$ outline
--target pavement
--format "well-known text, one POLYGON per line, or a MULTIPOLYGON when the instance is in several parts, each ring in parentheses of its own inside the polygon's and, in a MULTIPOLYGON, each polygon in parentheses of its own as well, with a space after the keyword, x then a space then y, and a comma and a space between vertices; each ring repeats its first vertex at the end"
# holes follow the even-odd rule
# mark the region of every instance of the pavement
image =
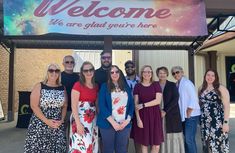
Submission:
MULTIPOLYGON (((0 121, 0 153, 23 153, 23 150, 25 138, 27 130, 28 129, 17 128, 15 127, 17 121, 9 122, 4 121, 0 121)), ((229 134, 230 148, 230 153, 235 153, 235 143, 235 104, 231 104, 230 119, 230 130, 229 134)), ((202 153, 201 151, 202 149, 201 144, 200 133, 200 129, 198 125, 197 137, 196 138, 197 143, 198 153, 202 153)), ((134 148, 133 141, 134 140, 130 139, 129 144, 128 153, 134 153, 134 148)))

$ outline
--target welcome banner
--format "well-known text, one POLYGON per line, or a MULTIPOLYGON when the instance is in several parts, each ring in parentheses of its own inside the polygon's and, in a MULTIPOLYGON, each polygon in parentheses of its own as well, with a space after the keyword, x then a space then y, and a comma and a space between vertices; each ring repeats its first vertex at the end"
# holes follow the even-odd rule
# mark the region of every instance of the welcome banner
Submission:
POLYGON ((205 4, 203 0, 4 0, 4 33, 6 36, 29 35, 41 35, 49 33, 78 34, 76 35, 134 35, 139 36, 144 35, 187 36, 194 36, 207 35, 207 29, 205 8, 205 4))

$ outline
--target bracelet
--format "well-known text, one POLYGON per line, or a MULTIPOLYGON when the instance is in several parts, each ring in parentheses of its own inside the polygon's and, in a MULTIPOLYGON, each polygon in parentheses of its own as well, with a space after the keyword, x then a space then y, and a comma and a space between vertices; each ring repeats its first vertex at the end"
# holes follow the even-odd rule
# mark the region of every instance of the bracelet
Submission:
POLYGON ((142 107, 144 108, 145 107, 145 103, 142 103, 142 107))

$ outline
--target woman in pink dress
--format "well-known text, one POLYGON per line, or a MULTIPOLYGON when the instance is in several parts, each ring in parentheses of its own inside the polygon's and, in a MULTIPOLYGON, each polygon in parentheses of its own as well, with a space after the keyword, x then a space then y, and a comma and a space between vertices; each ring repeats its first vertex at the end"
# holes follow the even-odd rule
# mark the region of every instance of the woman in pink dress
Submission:
POLYGON ((96 124, 96 103, 98 91, 98 86, 95 84, 94 79, 94 66, 89 62, 84 62, 81 67, 80 72, 80 80, 74 84, 71 95, 72 108, 72 112, 70 134, 70 140, 69 153, 97 153, 98 151, 98 130, 96 124))

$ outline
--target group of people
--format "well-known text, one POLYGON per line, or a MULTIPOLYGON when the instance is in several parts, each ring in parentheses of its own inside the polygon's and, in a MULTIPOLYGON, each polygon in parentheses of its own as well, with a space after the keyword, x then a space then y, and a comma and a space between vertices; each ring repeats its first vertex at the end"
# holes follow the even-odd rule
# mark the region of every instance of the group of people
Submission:
POLYGON ((225 153, 229 152, 228 131, 229 133, 229 105, 230 97, 227 89, 219 83, 218 73, 214 70, 210 69, 206 71, 202 85, 199 89, 197 94, 195 87, 191 81, 185 77, 182 67, 178 66, 171 67, 171 74, 175 78, 176 83, 167 80, 170 71, 165 67, 160 67, 155 71, 158 81, 154 81, 154 71, 150 65, 144 65, 140 71, 140 76, 137 75, 134 61, 126 61, 125 66, 126 77, 119 67, 112 64, 112 53, 103 51, 101 54, 101 67, 96 70, 91 62, 86 61, 82 64, 79 75, 73 72, 75 62, 72 56, 65 56, 63 60, 64 69, 63 73, 57 64, 50 64, 47 69, 45 79, 41 82, 35 85, 30 96, 30 104, 33 111, 28 130, 24 149, 26 153, 36 152, 59 153, 69 152, 70 153, 114 153, 127 153, 130 136, 134 141, 136 153, 147 153, 150 146, 151 153, 197 153, 197 148, 195 138, 198 124, 200 120, 203 153, 225 153))

